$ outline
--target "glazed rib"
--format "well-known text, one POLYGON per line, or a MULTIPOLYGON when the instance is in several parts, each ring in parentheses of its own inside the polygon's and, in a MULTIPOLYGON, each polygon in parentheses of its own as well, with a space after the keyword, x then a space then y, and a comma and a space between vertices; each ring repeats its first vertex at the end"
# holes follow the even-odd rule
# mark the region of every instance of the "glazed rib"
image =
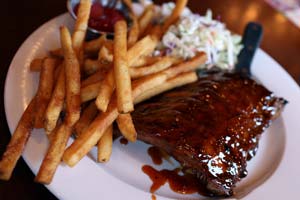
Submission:
POLYGON ((259 138, 263 132, 280 113, 286 102, 284 99, 275 97, 271 92, 251 79, 243 77, 238 74, 224 73, 217 73, 207 74, 195 83, 170 91, 149 100, 136 106, 132 115, 136 129, 138 133, 138 139, 163 149, 180 162, 183 167, 187 168, 199 178, 199 182, 206 185, 207 189, 214 195, 219 196, 228 196, 232 195, 232 189, 239 180, 247 175, 247 160, 251 159, 257 151, 259 138))

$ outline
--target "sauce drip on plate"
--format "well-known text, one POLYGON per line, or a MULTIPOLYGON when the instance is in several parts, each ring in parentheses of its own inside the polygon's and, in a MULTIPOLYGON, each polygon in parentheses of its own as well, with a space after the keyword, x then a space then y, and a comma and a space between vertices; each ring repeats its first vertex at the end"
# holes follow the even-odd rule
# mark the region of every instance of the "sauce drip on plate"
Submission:
POLYGON ((151 198, 152 200, 156 200, 156 196, 153 194, 152 193, 151 198))
POLYGON ((198 192, 198 193, 203 195, 208 196, 205 187, 201 185, 198 179, 194 176, 190 174, 188 174, 180 175, 180 169, 177 168, 173 170, 169 170, 165 169, 159 171, 148 165, 144 165, 142 168, 143 172, 149 176, 153 183, 150 189, 150 192, 153 193, 166 183, 168 182, 170 186, 171 189, 175 192, 182 194, 190 194, 198 192))
POLYGON ((148 151, 148 153, 151 158, 153 163, 157 165, 161 165, 163 161, 163 156, 164 156, 160 149, 154 146, 150 147, 149 146, 147 153, 148 151))

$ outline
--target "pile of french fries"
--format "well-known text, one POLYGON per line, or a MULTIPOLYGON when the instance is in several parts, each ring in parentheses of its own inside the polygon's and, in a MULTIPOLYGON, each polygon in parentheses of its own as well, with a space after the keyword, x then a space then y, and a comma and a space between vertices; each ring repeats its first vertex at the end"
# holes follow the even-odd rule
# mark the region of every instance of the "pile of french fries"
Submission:
POLYGON ((95 40, 84 42, 91 6, 91 0, 81 0, 73 34, 64 26, 60 27, 61 48, 50 51, 49 55, 41 59, 37 58, 31 62, 30 70, 40 72, 40 78, 38 90, 23 114, 0 162, 0 179, 7 180, 11 177, 12 172, 25 147, 27 141, 33 128, 44 128, 49 140, 49 146, 35 180, 40 183, 49 184, 52 180, 56 170, 61 161, 72 167, 78 163, 95 145, 98 149, 98 162, 107 162, 111 156, 113 140, 113 123, 116 122, 122 135, 131 142, 136 142, 137 134, 130 112, 134 111, 134 105, 168 90, 196 81, 197 77, 195 70, 207 61, 205 53, 200 53, 190 60, 184 60, 168 56, 151 56, 162 36, 169 26, 176 22, 187 3, 187 0, 177 0, 175 9, 162 25, 153 25, 154 5, 148 5, 142 15, 138 17, 134 14, 130 0, 124 1, 130 9, 133 22, 129 32, 126 21, 118 21, 114 28, 114 39, 109 41, 104 34, 95 40), (68 148, 67 143, 72 133, 77 137, 68 148))

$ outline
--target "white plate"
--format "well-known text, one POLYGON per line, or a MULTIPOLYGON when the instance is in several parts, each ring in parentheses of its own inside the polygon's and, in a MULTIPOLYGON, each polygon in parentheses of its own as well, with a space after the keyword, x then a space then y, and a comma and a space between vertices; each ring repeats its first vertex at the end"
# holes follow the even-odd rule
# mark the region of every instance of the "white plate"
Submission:
MULTIPOLYGON (((277 95, 286 98, 289 102, 282 116, 277 120, 273 124, 263 136, 261 140, 257 156, 249 162, 248 170, 250 175, 239 183, 236 189, 237 194, 236 198, 251 199, 285 199, 294 198, 300 195, 300 191, 298 187, 298 178, 300 178, 299 162, 300 149, 299 145, 300 139, 300 122, 300 91, 298 86, 286 72, 274 60, 261 50, 259 50, 253 63, 253 75, 277 95)), ((74 200, 79 199, 150 199, 152 195, 148 192, 151 184, 150 180, 141 170, 142 164, 153 164, 146 152, 148 145, 141 142, 124 146, 120 145, 119 141, 115 141, 111 161, 107 164, 98 164, 94 161, 95 149, 77 165, 73 169, 61 163, 56 173, 53 182, 46 187, 60 199, 74 200)), ((38 74, 29 71, 29 63, 33 58, 44 56, 48 50, 59 47, 59 26, 64 25, 72 28, 73 21, 67 13, 49 21, 33 33, 22 45, 15 56, 10 66, 5 85, 5 111, 10 131, 13 132, 21 115, 37 89, 38 79, 38 74)), ((44 132, 40 130, 34 130, 27 144, 23 157, 32 170, 36 174, 48 145, 44 132)), ((167 185, 156 192, 157 199, 199 199, 199 195, 180 195, 170 191, 167 185)), ((167 163, 154 168, 175 168, 167 163)))

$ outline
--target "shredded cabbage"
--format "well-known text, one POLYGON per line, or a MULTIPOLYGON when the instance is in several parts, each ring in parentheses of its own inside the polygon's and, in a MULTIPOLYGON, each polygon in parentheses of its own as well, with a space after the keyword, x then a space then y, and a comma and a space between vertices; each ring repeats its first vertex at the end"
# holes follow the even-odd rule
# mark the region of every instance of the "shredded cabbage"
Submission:
MULTIPOLYGON (((187 59, 194 57, 197 52, 206 52, 208 59, 205 67, 208 68, 214 65, 218 66, 219 68, 232 70, 237 60, 237 56, 242 48, 241 41, 241 36, 231 33, 224 24, 219 21, 212 18, 212 11, 208 10, 205 16, 201 16, 193 13, 186 7, 178 22, 170 27, 164 35, 160 44, 159 45, 155 54, 159 54, 159 52, 164 52, 165 54, 187 59)), ((157 15, 162 22, 165 18, 165 17, 170 15, 175 6, 173 2, 162 4, 162 6, 158 9, 159 14, 157 15)))

